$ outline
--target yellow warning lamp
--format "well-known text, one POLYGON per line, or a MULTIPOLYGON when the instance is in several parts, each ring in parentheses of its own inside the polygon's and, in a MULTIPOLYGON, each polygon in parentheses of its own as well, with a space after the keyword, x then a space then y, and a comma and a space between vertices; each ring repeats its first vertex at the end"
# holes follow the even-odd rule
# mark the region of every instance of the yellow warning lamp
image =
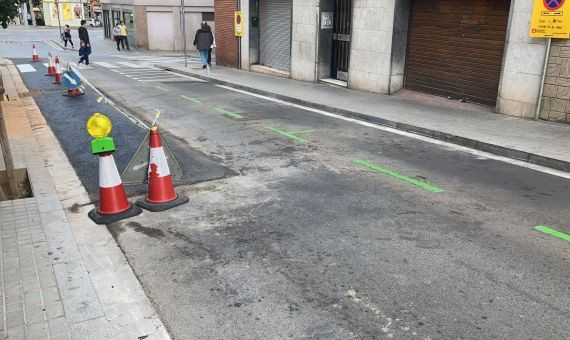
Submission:
POLYGON ((114 142, 112 138, 108 136, 112 129, 112 123, 108 117, 99 113, 94 113, 88 120, 86 124, 86 129, 90 136, 95 138, 92 142, 92 153, 97 154, 111 152, 115 151, 115 147, 114 142))

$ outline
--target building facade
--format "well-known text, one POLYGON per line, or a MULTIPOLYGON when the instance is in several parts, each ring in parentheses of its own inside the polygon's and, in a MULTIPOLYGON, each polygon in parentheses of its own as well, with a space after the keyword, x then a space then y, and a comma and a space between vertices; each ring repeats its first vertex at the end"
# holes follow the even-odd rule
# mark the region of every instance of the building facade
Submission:
MULTIPOLYGON (((546 51, 546 39, 531 39, 528 34, 534 0, 388 0, 382 1, 352 0, 241 0, 234 6, 243 12, 247 22, 246 35, 231 45, 235 52, 229 51, 218 43, 218 55, 222 49, 225 65, 237 65, 244 69, 314 82, 323 81, 354 89, 386 94, 392 94, 404 88, 493 107, 499 113, 532 118, 536 111, 546 51)), ((216 0, 216 15, 218 26, 234 21, 233 14, 219 9, 224 0, 216 0)), ((563 58, 554 57, 549 68, 551 73, 560 68, 554 64, 566 65, 563 58)), ((218 42, 228 40, 229 30, 218 30, 216 37, 218 42)), ((546 105, 558 104, 556 112, 561 112, 561 102, 548 99, 546 105)), ((552 96, 554 90, 550 86, 547 93, 552 96)), ((553 54, 562 49, 553 48, 553 54)), ((562 116, 558 113, 551 116, 562 116)))
MULTIPOLYGON (((125 21, 129 34, 129 45, 144 49, 168 51, 182 50, 181 1, 175 0, 101 0, 103 15, 103 24, 106 38, 112 39, 113 27, 117 21, 125 21)), ((214 8, 213 0, 185 0, 185 19, 186 45, 188 50, 194 50, 193 41, 195 32, 200 26, 201 21, 207 21, 214 30, 214 8)))
POLYGON ((55 27, 68 25, 72 27, 79 27, 81 20, 85 18, 86 11, 85 10, 86 2, 82 2, 78 0, 60 0, 57 4, 52 0, 42 0, 43 16, 45 26, 53 26, 55 27))

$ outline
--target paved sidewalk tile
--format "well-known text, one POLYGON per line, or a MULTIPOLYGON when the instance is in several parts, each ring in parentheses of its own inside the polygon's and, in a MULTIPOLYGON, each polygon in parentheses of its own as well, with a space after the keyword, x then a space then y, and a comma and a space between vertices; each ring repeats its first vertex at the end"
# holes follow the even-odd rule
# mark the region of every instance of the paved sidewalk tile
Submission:
POLYGON ((0 202, 0 250, 1 254, 0 279, 0 289, 4 298, 0 299, 3 305, 0 315, 0 338, 17 339, 69 339, 69 330, 55 275, 48 252, 48 247, 45 234, 40 223, 38 207, 34 198, 20 200, 0 202))

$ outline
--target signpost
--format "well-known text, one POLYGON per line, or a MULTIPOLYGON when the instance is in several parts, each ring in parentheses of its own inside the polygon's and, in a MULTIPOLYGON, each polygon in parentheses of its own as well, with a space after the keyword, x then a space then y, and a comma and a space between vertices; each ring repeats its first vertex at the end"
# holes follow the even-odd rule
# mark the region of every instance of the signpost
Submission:
POLYGON ((530 38, 547 38, 546 48, 543 69, 542 78, 534 117, 535 121, 539 119, 542 101, 544 86, 552 38, 570 39, 570 4, 563 0, 535 0, 534 5, 529 33, 530 38))

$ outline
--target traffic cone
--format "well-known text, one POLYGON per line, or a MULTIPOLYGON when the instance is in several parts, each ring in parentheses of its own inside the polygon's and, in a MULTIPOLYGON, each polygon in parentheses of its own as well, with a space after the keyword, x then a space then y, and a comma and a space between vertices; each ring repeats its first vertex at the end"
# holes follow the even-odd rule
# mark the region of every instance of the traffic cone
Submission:
POLYGON ((148 196, 144 199, 140 199, 135 203, 141 207, 152 212, 163 211, 180 205, 189 202, 188 196, 179 195, 175 192, 172 179, 163 147, 160 135, 156 126, 153 126, 150 131, 150 136, 149 141, 150 147, 149 158, 148 181, 148 196))
POLYGON ((55 67, 51 53, 48 53, 48 74, 45 75, 48 76, 55 76, 56 73, 55 68, 55 67))
POLYGON ((59 59, 60 58, 56 56, 55 61, 55 82, 54 80, 53 84, 61 84, 61 79, 62 71, 59 59))
POLYGON ((33 44, 33 48, 32 61, 30 62, 40 62, 41 60, 38 55, 35 45, 36 44, 33 44))
POLYGON ((96 224, 107 224, 127 218, 135 216, 142 213, 142 209, 135 205, 132 205, 127 199, 126 193, 118 172, 114 159, 111 152, 99 153, 99 207, 92 210, 87 214, 96 224))

